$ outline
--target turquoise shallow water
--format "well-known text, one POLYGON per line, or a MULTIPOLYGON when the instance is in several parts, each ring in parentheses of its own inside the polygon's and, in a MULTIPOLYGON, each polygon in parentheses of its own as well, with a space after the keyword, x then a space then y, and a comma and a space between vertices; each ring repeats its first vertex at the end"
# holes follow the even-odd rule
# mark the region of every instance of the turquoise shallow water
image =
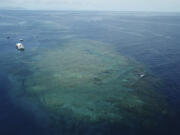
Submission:
POLYGON ((174 66, 178 67, 178 41, 179 18, 178 14, 138 13, 98 12, 60 12, 18 11, 14 12, 10 11, 1 11, 0 18, 1 21, 0 26, 0 44, 1 48, 0 53, 1 85, 2 99, 3 104, 0 113, 1 124, 3 125, 0 131, 4 134, 45 134, 49 135, 70 134, 84 135, 99 134, 123 134, 127 135, 136 134, 178 134, 179 116, 178 83, 178 69, 169 67, 174 66), (20 38, 24 38, 25 51, 20 52, 15 49, 15 44, 20 38))

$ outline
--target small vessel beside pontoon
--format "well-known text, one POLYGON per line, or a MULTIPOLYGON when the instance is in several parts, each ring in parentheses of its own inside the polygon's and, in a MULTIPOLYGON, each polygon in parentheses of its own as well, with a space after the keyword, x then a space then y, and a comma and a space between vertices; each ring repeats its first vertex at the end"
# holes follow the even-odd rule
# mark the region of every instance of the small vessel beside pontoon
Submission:
POLYGON ((25 40, 23 39, 19 39, 20 42, 23 42, 25 40))

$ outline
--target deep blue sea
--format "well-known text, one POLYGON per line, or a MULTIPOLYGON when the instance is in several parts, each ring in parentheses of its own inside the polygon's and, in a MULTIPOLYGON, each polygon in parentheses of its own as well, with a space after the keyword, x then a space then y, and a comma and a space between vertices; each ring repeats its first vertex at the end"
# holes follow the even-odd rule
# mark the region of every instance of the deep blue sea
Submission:
MULTIPOLYGON (((1 10, 0 13, 0 135, 142 135, 180 135, 180 38, 180 13, 133 12, 103 12, 71 11, 11 11, 1 10), (113 119, 113 117, 105 117, 95 111, 91 114, 97 116, 93 120, 99 117, 103 119, 99 122, 94 121, 90 124, 82 118, 86 112, 86 104, 84 99, 80 102, 79 96, 70 91, 82 88, 93 89, 95 91, 99 88, 113 90, 114 87, 121 87, 115 75, 132 66, 132 64, 125 64, 126 68, 124 68, 120 71, 115 71, 116 62, 122 64, 117 60, 122 58, 123 61, 130 59, 144 68, 144 74, 150 74, 156 79, 160 80, 163 86, 158 88, 158 93, 162 94, 168 107, 166 109, 171 113, 167 117, 159 118, 158 120, 162 119, 162 123, 153 118, 151 122, 145 124, 147 129, 136 124, 149 119, 153 111, 149 112, 144 110, 131 113, 131 105, 137 100, 129 92, 127 97, 133 100, 122 104, 118 107, 127 111, 122 111, 122 115, 126 120, 118 120, 116 124, 110 124, 106 121, 113 119), (94 78, 95 83, 99 86, 91 85, 90 81, 79 83, 80 78, 88 79, 92 76, 107 67, 113 71, 112 75, 115 79, 111 84, 105 80, 94 78), (80 67, 77 60, 81 60, 81 56, 87 59, 90 68, 84 67, 90 72, 85 72, 85 75, 79 71, 85 66, 80 67), (66 115, 55 107, 59 102, 66 105, 67 109, 71 105, 71 111, 67 111, 66 115), (25 47, 25 51, 21 52, 16 49, 16 44, 20 39, 24 39, 23 43, 25 47), (110 51, 105 47, 98 49, 98 44, 105 44, 112 45, 116 52, 110 51), (51 96, 50 88, 56 88, 54 95, 59 94, 59 96, 51 96), (63 95, 57 91, 65 89, 69 90, 70 96, 65 91, 63 95), (75 101, 70 101, 73 97, 78 99, 78 103, 74 105, 70 103, 75 101), (100 59, 103 63, 97 64, 101 53, 105 57, 100 59), (76 74, 67 61, 71 61, 73 69, 77 67, 76 74), (61 59, 63 55, 65 60, 58 63, 57 59, 61 59), (70 50, 63 48, 67 43, 70 50), (81 121, 77 125, 75 117, 81 121), (81 44, 75 48, 73 43, 81 44), (114 59, 108 61, 111 54, 114 59), (59 119, 61 113, 64 118, 60 120, 59 119), (98 59, 97 61, 91 61, 91 58, 98 59), (49 76, 49 83, 46 87, 46 83, 49 76), (111 64, 115 66, 109 67, 107 63, 111 64), (63 82, 60 87, 57 82, 63 82), (40 91, 43 85, 45 91, 40 91), (88 54, 84 55, 83 48, 88 54), (49 68, 53 65, 58 68, 49 68), (68 77, 74 72, 74 76, 68 77), (130 112, 126 110, 128 105, 130 112), (89 44, 93 44, 91 49, 89 44), (97 67, 102 65, 102 69, 97 67), (58 75, 53 75, 58 71, 58 75), (59 98, 63 98, 63 100, 59 101, 59 98), (78 107, 81 108, 79 113, 78 107), (65 51, 57 51, 63 49, 65 51), (61 79, 57 77, 61 75, 61 79), (38 86, 35 82, 39 82, 38 86), (125 103, 127 106, 123 108, 125 103), (122 123, 117 125, 119 121, 122 123), (123 122, 126 123, 124 127, 123 122), (154 122, 156 126, 152 125, 154 122), (87 43, 88 49, 86 48, 87 43)), ((92 99, 92 108, 96 110, 106 104, 104 95, 100 94, 102 102, 95 103, 96 97, 92 99)), ((155 96, 147 93, 148 96, 140 97, 148 101, 155 96)), ((113 116, 116 111, 116 107, 111 110, 107 109, 103 114, 111 112, 113 116)), ((138 88, 147 90, 144 83, 140 83, 138 88)), ((110 74, 109 70, 102 73, 104 78, 110 74)), ((131 74, 126 75, 133 78, 135 72, 134 69, 131 74)), ((151 88, 156 87, 156 81, 154 82, 151 88)), ((88 118, 92 116, 87 110, 88 118)), ((157 99, 153 104, 159 104, 157 99)), ((118 99, 111 102, 120 102, 118 99)), ((151 77, 147 77, 149 83, 151 77)), ((131 91, 128 85, 127 90, 131 91)), ((127 72, 131 72, 130 68, 127 72)), ((113 97, 116 95, 112 93, 113 97)), ((84 95, 86 96, 89 91, 84 95)), ((132 107, 136 108, 136 105, 132 107)))

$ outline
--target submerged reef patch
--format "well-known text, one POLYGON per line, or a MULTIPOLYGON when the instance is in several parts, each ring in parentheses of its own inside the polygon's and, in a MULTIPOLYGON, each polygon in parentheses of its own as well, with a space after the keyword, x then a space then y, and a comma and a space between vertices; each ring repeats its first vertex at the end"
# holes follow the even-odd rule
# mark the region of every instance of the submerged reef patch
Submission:
POLYGON ((159 119, 167 115, 168 111, 164 97, 159 95, 158 90, 161 86, 158 80, 148 74, 142 65, 137 62, 130 59, 119 54, 113 46, 111 45, 96 41, 88 40, 72 40, 60 46, 53 46, 53 48, 45 48, 40 50, 36 56, 32 57, 31 62, 27 62, 26 65, 32 72, 26 76, 23 81, 23 89, 25 94, 23 95, 40 103, 51 116, 53 121, 57 125, 63 121, 67 124, 70 120, 71 125, 79 123, 88 123, 90 124, 99 122, 100 123, 119 123, 130 127, 136 123, 142 126, 156 125, 159 119), (144 77, 139 76, 143 73, 144 77))

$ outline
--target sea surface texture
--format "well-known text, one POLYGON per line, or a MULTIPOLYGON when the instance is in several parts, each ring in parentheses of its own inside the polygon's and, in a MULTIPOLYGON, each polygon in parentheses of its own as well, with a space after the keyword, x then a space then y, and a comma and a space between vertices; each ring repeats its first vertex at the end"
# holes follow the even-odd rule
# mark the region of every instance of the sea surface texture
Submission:
POLYGON ((54 11, 9 11, 1 10, 0 13, 0 112, 0 135, 180 135, 180 70, 180 13, 122 12, 96 12, 54 11), (24 52, 16 49, 16 43, 21 42, 25 48, 24 52), (23 38, 23 42, 18 40, 23 38))

